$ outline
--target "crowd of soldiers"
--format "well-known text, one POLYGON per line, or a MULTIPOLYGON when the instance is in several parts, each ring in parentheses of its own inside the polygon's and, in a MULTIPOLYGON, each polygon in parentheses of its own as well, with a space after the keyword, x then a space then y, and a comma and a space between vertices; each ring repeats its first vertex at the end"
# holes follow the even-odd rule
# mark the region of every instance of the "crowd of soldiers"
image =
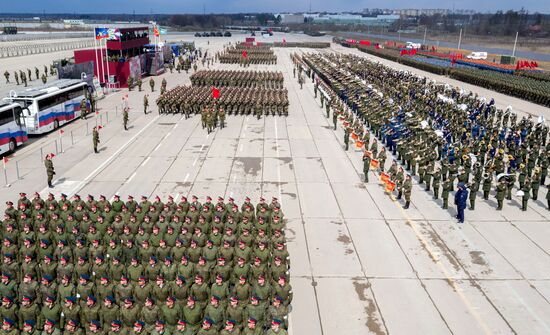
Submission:
POLYGON ((231 87, 250 88, 282 89, 284 81, 283 74, 280 72, 268 71, 246 71, 224 70, 214 70, 210 71, 202 70, 191 75, 190 80, 193 86, 223 87, 227 86, 231 87))
POLYGON ((37 192, 32 200, 22 193, 16 204, 8 201, 1 227, 2 255, 0 288, 2 329, 4 334, 88 334, 115 335, 142 334, 146 335, 231 334, 286 334, 287 316, 292 298, 288 274, 290 263, 286 246, 284 214, 276 197, 270 203, 261 198, 255 206, 249 198, 239 207, 231 197, 226 203, 220 196, 216 203, 208 196, 203 204, 194 195, 190 202, 183 196, 178 202, 171 196, 163 203, 158 196, 151 202, 144 195, 138 203, 131 195, 125 203, 116 194, 111 202, 101 195, 98 200, 89 194, 85 200, 75 194, 72 199, 63 194, 57 200, 52 193, 44 200, 37 192))
POLYGON ((249 88, 233 87, 223 87, 219 89, 219 97, 215 98, 212 93, 212 88, 204 86, 197 87, 193 86, 179 86, 166 92, 157 99, 157 103, 160 114, 171 114, 180 113, 184 114, 188 117, 194 114, 202 114, 206 111, 223 109, 224 114, 233 115, 253 115, 259 118, 263 115, 288 115, 288 91, 284 89, 249 88))
POLYGON ((273 65, 277 63, 277 57, 271 48, 260 46, 247 46, 244 44, 236 44, 238 45, 228 47, 217 57, 220 63, 234 63, 246 67, 252 64, 262 64, 273 65))
MULTIPOLYGON (((378 171, 386 173, 395 184, 399 199, 405 195, 405 209, 410 203, 412 177, 418 176, 418 183, 433 193, 434 199, 442 198, 443 208, 447 208, 449 194, 455 190, 456 182, 466 185, 469 190, 470 209, 474 211, 476 198, 481 189, 483 199, 488 200, 492 190, 497 202, 496 210, 502 210, 505 200, 511 200, 514 193, 521 201, 521 210, 527 210, 528 199, 539 200, 539 188, 545 184, 550 158, 549 128, 542 117, 534 118, 530 115, 519 117, 510 107, 505 110, 496 108, 494 100, 488 101, 471 92, 441 84, 407 72, 393 69, 357 56, 337 54, 327 55, 309 54, 302 57, 293 55, 293 59, 300 72, 325 83, 330 87, 330 104, 335 112, 334 123, 338 117, 345 125, 345 141, 347 147, 350 135, 365 146, 364 172, 366 181, 373 159, 379 164, 378 171), (392 162, 387 170, 385 161, 392 162)), ((550 193, 546 193, 547 206, 550 210, 550 193)))
MULTIPOLYGON (((28 86, 28 82, 33 80, 32 75, 35 74, 35 80, 41 80, 44 85, 47 81, 47 77, 55 75, 56 70, 51 64, 49 67, 49 72, 48 70, 48 66, 44 65, 43 68, 43 72, 41 75, 38 67, 34 67, 34 73, 31 69, 27 68, 26 71, 22 70, 16 71, 13 72, 13 79, 17 85, 23 84, 26 88, 28 86)), ((7 84, 11 83, 10 79, 11 75, 9 71, 5 70, 4 75, 7 84)))

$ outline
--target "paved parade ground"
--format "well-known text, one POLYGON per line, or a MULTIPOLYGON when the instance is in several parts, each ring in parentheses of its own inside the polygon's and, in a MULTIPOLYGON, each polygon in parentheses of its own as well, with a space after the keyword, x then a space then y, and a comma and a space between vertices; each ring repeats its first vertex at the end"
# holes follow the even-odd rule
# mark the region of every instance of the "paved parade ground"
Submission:
MULTIPOLYGON (((546 206, 546 187, 541 187, 538 201, 530 201, 527 212, 520 211, 521 199, 505 201, 504 210, 497 212, 494 196, 485 202, 479 196, 475 212, 466 210, 466 223, 457 225, 453 206, 448 210, 441 209, 441 200, 436 201, 415 182, 410 209, 404 211, 403 202, 387 195, 381 183, 372 175, 368 184, 363 182, 361 150, 352 148, 346 152, 343 145, 344 131, 340 124, 335 132, 318 99, 314 100, 313 85, 308 79, 302 90, 293 75, 290 52, 331 52, 327 50, 276 48, 277 65, 252 65, 247 70, 283 71, 290 104, 288 117, 227 116, 225 128, 209 134, 203 129, 198 115, 187 120, 181 115, 159 115, 154 102, 158 96, 161 78, 156 78, 156 91, 151 93, 146 78, 143 93, 135 89, 128 93, 130 104, 130 130, 124 131, 119 107, 127 90, 112 93, 99 102, 100 114, 88 120, 90 128, 98 122, 106 125, 100 131, 100 154, 93 154, 91 131, 87 136, 82 130, 86 121, 79 120, 63 128, 63 150, 55 158, 54 194, 105 195, 109 199, 118 193, 124 201, 127 195, 155 197, 179 196, 233 196, 239 205, 247 195, 255 202, 262 196, 279 198, 287 220, 287 237, 291 263, 291 284, 294 292, 289 332, 296 335, 379 334, 550 334, 550 212, 546 206), (143 114, 142 100, 145 93, 149 94, 150 114, 143 114), (78 141, 68 137, 79 129, 78 141)), ((55 147, 45 145, 60 137, 59 133, 52 133, 21 148, 8 162, 10 187, 1 187, 0 201, 17 200, 19 192, 48 194, 45 169, 39 154, 40 146, 44 155, 55 147), (22 180, 15 180, 15 163, 18 159, 22 180)), ((496 101, 500 109, 510 105, 519 112, 550 117, 550 109, 470 85, 460 84, 496 101)), ((213 53, 229 41, 243 40, 245 35, 235 35, 231 38, 198 38, 168 35, 172 40, 195 40, 196 46, 213 53)), ((163 74, 168 88, 189 83, 189 74, 163 74)), ((34 55, 16 58, 28 64, 43 65, 51 56, 34 55)), ((376 57, 334 45, 332 51, 356 53, 372 59, 376 57)), ((286 41, 314 40, 307 36, 286 34, 286 41)), ((14 59, 0 59, 0 69, 15 65, 14 59)), ((216 64, 210 68, 239 69, 238 65, 216 64)), ((382 59, 384 64, 402 66, 382 59)), ((428 74, 439 81, 445 77, 428 74)), ((276 34, 272 39, 279 41, 283 38, 276 34)), ((460 82, 448 80, 455 87, 460 82)), ((427 73, 412 69, 423 76, 427 73)))

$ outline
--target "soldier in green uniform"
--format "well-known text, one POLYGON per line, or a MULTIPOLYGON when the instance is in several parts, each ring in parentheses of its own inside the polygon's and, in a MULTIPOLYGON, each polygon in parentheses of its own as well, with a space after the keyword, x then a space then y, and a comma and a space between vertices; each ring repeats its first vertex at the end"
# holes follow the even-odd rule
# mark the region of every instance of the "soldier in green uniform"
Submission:
POLYGON ((471 182, 469 186, 470 190, 469 194, 470 206, 470 210, 474 210, 475 208, 475 202, 477 194, 477 193, 479 190, 480 184, 479 182, 475 177, 471 182))
POLYGON ((147 108, 149 107, 148 94, 145 94, 143 99, 144 113, 145 114, 147 114, 147 108))
POLYGON ((506 189, 506 181, 502 178, 501 178, 496 187, 496 194, 497 204, 498 202, 497 210, 502 210, 503 206, 503 201, 505 197, 506 189))
POLYGON ((522 189, 523 194, 522 197, 522 211, 526 211, 527 209, 528 199, 529 201, 530 196, 531 186, 531 182, 529 178, 527 177, 525 180, 525 182, 522 189))
POLYGON ((442 188, 442 194, 443 204, 442 208, 445 209, 449 208, 448 207, 448 202, 449 194, 451 190, 451 183, 450 179, 445 179, 447 180, 444 180, 442 188))
POLYGON ((99 143, 100 143, 98 127, 96 125, 93 129, 92 138, 93 143, 94 153, 99 153, 98 149, 97 148, 99 143))
POLYGON ((345 151, 348 151, 349 147, 349 144, 350 132, 349 128, 345 128, 344 131, 344 139, 345 147, 345 151))
POLYGON ((368 175, 370 169, 371 159, 371 155, 366 153, 363 156, 363 167, 364 177, 365 182, 369 182, 368 175))
POLYGON ((44 162, 46 170, 47 176, 47 183, 49 188, 53 188, 52 179, 53 181, 53 176, 56 174, 55 171, 52 159, 52 155, 51 154, 47 154, 49 155, 46 155, 44 162))
POLYGON ((138 91, 139 90, 141 93, 142 89, 142 85, 143 83, 141 78, 140 76, 137 80, 138 91))
POLYGON ((282 328, 281 324, 283 323, 282 320, 278 319, 273 319, 271 323, 271 327, 266 333, 266 335, 288 335, 287 331, 283 328, 282 328))
POLYGON ((531 178, 531 182, 532 198, 534 201, 538 200, 538 194, 541 182, 541 168, 539 167, 535 167, 534 172, 531 178))
POLYGON ((154 92, 155 82, 152 77, 149 82, 150 88, 151 88, 151 92, 154 92))
POLYGON ((412 190, 412 183, 411 176, 407 174, 406 178, 403 184, 403 193, 405 197, 405 206, 402 208, 407 209, 408 209, 410 205, 412 190))
POLYGON ((127 107, 125 107, 123 111, 123 120, 124 130, 126 130, 127 132, 128 128, 127 127, 129 119, 129 108, 127 107))
POLYGON ((488 173, 487 172, 484 176, 483 174, 483 182, 482 186, 483 194, 483 198, 484 200, 488 200, 489 199, 489 195, 491 188, 493 179, 492 174, 488 173))
MULTIPOLYGON (((334 130, 338 129, 337 128, 337 124, 338 118, 339 113, 335 110, 334 109, 333 116, 333 122, 334 130)), ((368 145, 368 143, 367 143, 364 145, 368 145)))
POLYGON ((80 105, 81 119, 86 120, 87 114, 87 104, 86 99, 83 98, 80 103, 80 105))
POLYGON ((218 115, 220 123, 220 127, 222 130, 225 126, 225 111, 223 107, 220 107, 219 109, 219 113, 218 115))

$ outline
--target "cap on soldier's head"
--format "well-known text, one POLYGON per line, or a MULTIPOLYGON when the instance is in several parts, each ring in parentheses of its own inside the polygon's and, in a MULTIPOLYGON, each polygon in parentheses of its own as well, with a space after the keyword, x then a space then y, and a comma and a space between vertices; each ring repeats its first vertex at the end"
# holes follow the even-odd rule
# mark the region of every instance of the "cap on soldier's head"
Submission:
POLYGON ((70 319, 68 322, 68 324, 73 326, 76 327, 79 325, 79 321, 76 319, 70 319))
POLYGON ((115 302, 115 298, 113 296, 109 295, 107 296, 106 296, 104 300, 113 303, 115 302))
POLYGON ((53 278, 52 276, 48 274, 44 274, 42 278, 42 279, 47 281, 50 282, 54 279, 53 278))
POLYGON ((75 303, 77 299, 75 296, 66 296, 65 299, 66 303, 67 302, 75 303))
POLYGON ((272 323, 274 325, 279 325, 283 322, 281 320, 277 318, 273 318, 272 323))
POLYGON ((178 325, 186 325, 187 323, 186 321, 182 319, 178 319, 178 322, 177 320, 178 325))
POLYGON ((142 327, 146 324, 142 321, 140 320, 137 320, 134 324, 134 326, 138 327, 142 327))
POLYGON ((87 298, 87 300, 92 300, 90 301, 96 302, 97 300, 97 298, 93 295, 88 295, 87 298))
POLYGON ((111 326, 116 327, 120 327, 122 326, 122 322, 119 320, 114 320, 111 322, 111 326))
POLYGON ((52 326, 55 326, 56 322, 55 320, 50 319, 46 319, 45 324, 52 326))
POLYGON ((25 295, 22 297, 22 301, 26 301, 28 302, 32 301, 32 297, 27 295, 25 295))
POLYGON ((80 278, 85 280, 88 281, 90 280, 90 276, 87 274, 82 274, 81 273, 80 278))
POLYGON ((95 326, 99 328, 101 325, 100 321, 96 319, 93 320, 92 321, 91 319, 90 324, 95 326))

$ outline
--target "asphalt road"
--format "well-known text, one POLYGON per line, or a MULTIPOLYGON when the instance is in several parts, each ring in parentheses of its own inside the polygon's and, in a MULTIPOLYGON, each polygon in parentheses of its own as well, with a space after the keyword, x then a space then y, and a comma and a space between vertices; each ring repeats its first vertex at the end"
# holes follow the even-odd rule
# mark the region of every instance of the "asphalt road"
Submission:
MULTIPOLYGON (((306 83, 302 91, 293 76, 289 54, 296 49, 277 49, 278 65, 251 66, 248 70, 265 69, 283 71, 290 101, 289 117, 267 117, 259 120, 245 116, 227 116, 227 128, 208 135, 202 127, 198 115, 187 121, 180 116, 159 116, 154 105, 146 116, 142 109, 143 94, 150 93, 150 102, 155 100, 158 93, 130 91, 130 130, 123 131, 120 115, 112 117, 101 131, 101 152, 92 154, 91 136, 86 136, 53 159, 57 173, 53 193, 106 195, 167 196, 193 195, 232 196, 240 203, 246 195, 255 200, 261 195, 279 197, 287 220, 292 283, 294 295, 290 324, 290 334, 550 334, 550 213, 542 201, 530 201, 528 212, 521 212, 517 199, 505 201, 504 210, 497 213, 494 198, 489 201, 478 200, 476 211, 466 211, 466 223, 459 225, 454 218, 455 209, 441 210, 441 201, 435 201, 418 184, 413 186, 411 209, 402 210, 403 203, 387 196, 373 174, 368 184, 363 183, 361 152, 352 149, 344 152, 342 126, 334 131, 319 102, 314 100, 312 82, 306 83)), ((25 158, 34 162, 25 166, 25 178, 0 191, 0 201, 15 200, 19 191, 48 193, 44 168, 34 153, 39 143, 33 143, 13 157, 13 161, 25 158)), ((533 105, 517 99, 496 94, 479 89, 480 94, 493 94, 501 104, 512 104, 516 110, 529 111, 533 105)), ((222 38, 198 39, 196 45, 213 51, 228 41, 222 38)), ((120 103, 123 91, 100 101, 102 111, 112 111, 120 103)), ((188 82, 188 74, 166 74, 168 88, 188 82)), ((312 38, 285 34, 287 41, 312 38)), ((533 111, 547 114, 549 110, 542 107, 533 111)), ((81 126, 83 121, 76 121, 67 128, 81 126)), ((546 190, 542 189, 540 199, 544 199, 546 190)), ((57 133, 44 138, 53 140, 57 133)), ((350 51, 336 46, 337 51, 350 51)))

